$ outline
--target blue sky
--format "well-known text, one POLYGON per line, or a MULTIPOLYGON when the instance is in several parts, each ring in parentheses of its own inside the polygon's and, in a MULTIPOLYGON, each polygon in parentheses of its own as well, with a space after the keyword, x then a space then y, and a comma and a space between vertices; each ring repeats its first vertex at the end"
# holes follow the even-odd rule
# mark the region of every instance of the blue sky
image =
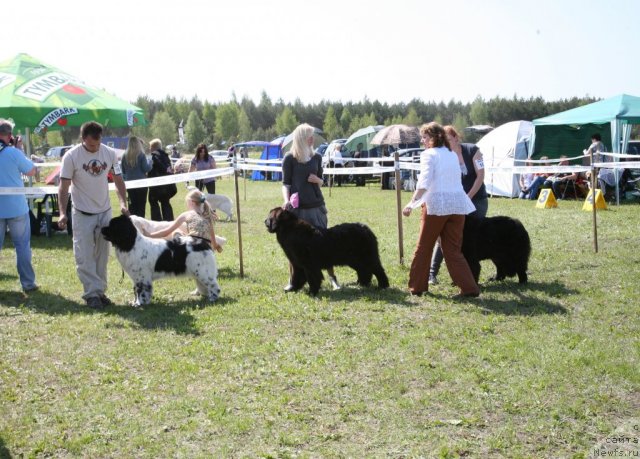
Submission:
POLYGON ((263 90, 274 100, 317 102, 323 99, 338 101, 378 100, 391 103, 407 102, 416 97, 428 101, 471 101, 478 95, 486 99, 498 96, 542 96, 546 101, 585 95, 604 98, 623 93, 640 96, 640 61, 635 54, 640 38, 640 0, 619 0, 614 2, 566 0, 510 1, 417 0, 319 1, 269 0, 199 1, 193 0, 145 2, 114 0, 88 7, 87 1, 71 0, 54 4, 28 0, 21 2, 11 20, 4 20, 1 61, 23 51, 129 101, 143 94, 159 100, 168 95, 217 102, 247 96, 258 101, 263 90))

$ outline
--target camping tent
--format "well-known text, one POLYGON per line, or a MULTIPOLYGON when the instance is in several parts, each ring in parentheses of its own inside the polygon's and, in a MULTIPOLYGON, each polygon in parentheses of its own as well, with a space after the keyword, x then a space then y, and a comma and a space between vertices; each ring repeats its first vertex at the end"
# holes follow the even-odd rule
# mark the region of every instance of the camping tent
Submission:
POLYGON ((527 159, 528 155, 528 142, 534 125, 528 121, 514 121, 502 125, 493 130, 483 137, 477 144, 483 155, 486 170, 484 182, 488 193, 494 195, 512 197, 518 196, 520 189, 517 175, 510 170, 503 171, 499 169, 515 166, 524 165, 521 161, 514 164, 514 159, 527 159))
POLYGON ((632 124, 640 124, 640 97, 623 94, 614 97, 538 119, 534 120, 534 134, 532 138, 532 157, 537 158, 544 155, 554 159, 561 155, 574 156, 579 155, 590 143, 590 138, 593 133, 599 133, 605 145, 613 152, 618 152, 626 151, 632 124))

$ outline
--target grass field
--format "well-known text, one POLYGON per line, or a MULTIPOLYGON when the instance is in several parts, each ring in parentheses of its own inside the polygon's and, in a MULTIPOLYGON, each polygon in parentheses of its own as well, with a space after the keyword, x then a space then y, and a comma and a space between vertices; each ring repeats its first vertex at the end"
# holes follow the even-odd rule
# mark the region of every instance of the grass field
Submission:
MULTIPOLYGON (((385 291, 359 288, 350 269, 336 269, 344 289, 332 292, 325 281, 318 298, 282 292, 288 277, 288 265, 273 235, 267 233, 263 222, 269 209, 281 203, 279 184, 246 182, 246 200, 241 182, 242 225, 245 278, 239 276, 236 223, 219 222, 217 232, 230 240, 219 258, 221 297, 216 304, 206 305, 189 295, 194 283, 184 278, 156 281, 153 304, 140 310, 128 306, 133 287, 113 256, 109 263, 109 295, 117 304, 99 313, 84 307, 68 235, 33 238, 34 264, 41 290, 26 297, 20 291, 10 239, 0 255, 0 457, 570 457, 590 457, 599 443, 622 433, 632 439, 640 436, 639 204, 625 205, 598 213, 599 253, 593 251, 591 213, 581 211, 581 202, 561 201, 558 209, 535 209, 532 201, 490 199, 489 215, 508 215, 520 218, 529 231, 533 245, 528 284, 486 282, 495 271, 490 262, 483 262, 481 299, 455 303, 450 298, 455 292, 444 269, 431 297, 408 297, 406 286, 419 220, 417 215, 405 219, 405 264, 399 265, 394 191, 380 191, 377 186, 324 189, 331 224, 355 220, 368 224, 378 236, 382 260, 393 286, 385 291)), ((233 196, 233 180, 218 181, 218 192, 233 196)), ((183 189, 173 202, 176 213, 184 210, 183 189)))

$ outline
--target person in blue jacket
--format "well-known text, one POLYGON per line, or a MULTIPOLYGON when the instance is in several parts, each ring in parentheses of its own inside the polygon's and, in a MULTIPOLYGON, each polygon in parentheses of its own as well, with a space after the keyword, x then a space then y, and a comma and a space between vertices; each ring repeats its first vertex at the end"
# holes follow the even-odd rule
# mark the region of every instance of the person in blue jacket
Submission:
MULTIPOLYGON (((0 190, 0 251, 2 248, 7 228, 9 228, 11 238, 15 248, 17 261, 17 268, 21 285, 24 292, 34 291, 38 288, 32 263, 32 254, 30 245, 31 233, 29 210, 25 194, 3 194, 0 190)), ((13 124, 7 120, 0 118, 0 187, 19 188, 25 187, 21 175, 32 176, 36 175, 36 168, 31 160, 27 158, 23 152, 13 146, 16 142, 12 134, 13 124)))

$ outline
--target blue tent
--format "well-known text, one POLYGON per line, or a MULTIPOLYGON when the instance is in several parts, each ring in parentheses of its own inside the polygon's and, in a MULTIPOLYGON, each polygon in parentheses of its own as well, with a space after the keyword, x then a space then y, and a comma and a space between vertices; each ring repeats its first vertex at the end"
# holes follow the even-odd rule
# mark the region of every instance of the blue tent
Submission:
MULTIPOLYGON (((263 151, 261 155, 260 159, 264 160, 277 159, 282 158, 282 148, 281 137, 271 142, 259 141, 251 141, 233 144, 235 148, 240 148, 245 147, 250 148, 263 147, 263 151)), ((279 181, 283 178, 281 172, 276 172, 255 170, 252 174, 251 179, 255 181, 269 180, 274 181, 279 181)), ((265 166, 270 165, 269 163, 261 163, 265 166)))

